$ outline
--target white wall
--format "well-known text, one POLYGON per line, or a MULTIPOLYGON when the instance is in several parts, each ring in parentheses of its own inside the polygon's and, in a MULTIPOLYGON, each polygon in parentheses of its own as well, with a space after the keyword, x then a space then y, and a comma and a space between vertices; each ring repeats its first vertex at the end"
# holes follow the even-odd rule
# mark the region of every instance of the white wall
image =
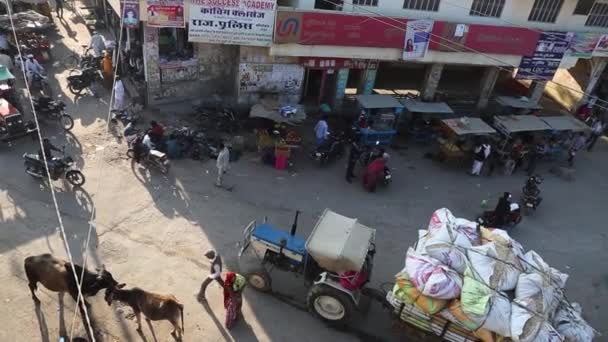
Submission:
MULTIPOLYGON (((443 21, 484 24, 500 26, 520 26, 548 30, 608 32, 608 28, 588 27, 584 26, 587 16, 573 15, 577 0, 566 0, 563 5, 555 24, 533 22, 529 22, 528 18, 534 2, 533 0, 507 0, 504 7, 500 18, 492 18, 469 15, 470 10, 473 0, 441 0, 438 12, 407 10, 403 9, 403 0, 379 0, 379 7, 357 6, 351 5, 352 0, 344 0, 349 3, 344 5, 343 12, 355 12, 366 15, 375 15, 371 12, 387 16, 421 19, 431 19, 443 21)), ((313 10, 315 0, 299 0, 299 9, 313 10)))

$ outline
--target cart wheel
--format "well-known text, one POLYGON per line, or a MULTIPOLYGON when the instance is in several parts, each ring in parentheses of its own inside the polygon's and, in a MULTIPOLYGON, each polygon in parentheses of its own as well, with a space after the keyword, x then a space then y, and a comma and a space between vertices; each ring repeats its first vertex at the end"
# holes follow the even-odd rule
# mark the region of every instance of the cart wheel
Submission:
POLYGON ((256 290, 262 292, 267 292, 271 291, 271 279, 268 273, 264 270, 255 270, 257 271, 248 272, 245 276, 249 285, 256 290))
POLYGON ((331 287, 321 284, 311 286, 311 288, 307 297, 307 306, 314 316, 331 325, 338 326, 343 326, 349 323, 350 320, 355 309, 353 301, 346 293, 331 287))

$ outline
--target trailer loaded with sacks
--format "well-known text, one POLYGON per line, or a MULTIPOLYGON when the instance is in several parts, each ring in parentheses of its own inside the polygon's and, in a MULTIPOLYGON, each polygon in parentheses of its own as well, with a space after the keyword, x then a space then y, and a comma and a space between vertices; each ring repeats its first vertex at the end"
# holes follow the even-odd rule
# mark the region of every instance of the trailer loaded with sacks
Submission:
POLYGON ((457 342, 476 341, 491 342, 506 341, 529 342, 587 342, 600 335, 582 318, 580 305, 568 301, 563 290, 569 276, 551 267, 535 251, 527 251, 504 230, 484 227, 472 221, 455 217, 448 209, 442 208, 433 213, 427 230, 420 230, 417 243, 407 251, 404 268, 397 274, 393 288, 385 295, 394 317, 398 322, 447 340, 457 342))

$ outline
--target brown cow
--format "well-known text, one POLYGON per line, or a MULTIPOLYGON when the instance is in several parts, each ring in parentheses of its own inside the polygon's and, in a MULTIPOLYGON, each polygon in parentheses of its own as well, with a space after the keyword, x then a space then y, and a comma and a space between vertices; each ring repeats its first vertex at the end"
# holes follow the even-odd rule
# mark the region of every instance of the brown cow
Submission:
POLYGON ((166 295, 153 293, 134 287, 135 288, 123 290, 116 288, 107 288, 105 295, 105 299, 109 306, 113 300, 117 300, 127 304, 132 308, 137 320, 138 327, 136 331, 141 332, 141 321, 140 314, 143 313, 147 321, 167 320, 170 321, 174 328, 171 334, 179 340, 184 332, 183 313, 183 305, 179 303, 175 296, 171 295, 166 295), (179 319, 181 315, 181 330, 179 326, 179 319))
MULTIPOLYGON (((65 260, 59 259, 49 254, 25 257, 24 264, 25 272, 29 282, 28 284, 32 294, 32 298, 36 303, 40 302, 35 293, 38 281, 48 289, 55 292, 68 292, 74 300, 77 300, 78 294, 78 289, 71 264, 65 260)), ((85 269, 81 288, 83 296, 93 296, 103 288, 124 287, 126 284, 119 284, 114 279, 111 273, 105 270, 103 265, 101 269, 97 269, 98 273, 94 273, 85 269)), ((77 276, 80 280, 83 270, 81 266, 74 264, 77 276)), ((88 304, 83 297, 83 301, 88 307, 88 304)))

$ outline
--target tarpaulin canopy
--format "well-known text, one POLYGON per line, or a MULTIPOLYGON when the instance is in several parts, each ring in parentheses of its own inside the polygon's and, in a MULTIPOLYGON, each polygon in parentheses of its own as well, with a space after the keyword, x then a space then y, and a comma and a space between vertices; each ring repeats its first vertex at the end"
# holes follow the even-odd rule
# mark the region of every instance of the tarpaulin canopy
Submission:
POLYGON ((403 106, 398 100, 391 96, 387 95, 357 95, 356 98, 363 108, 367 109, 390 108, 403 108, 403 106))
POLYGON ((14 76, 7 67, 8 66, 0 65, 0 82, 12 79, 16 78, 14 76))
POLYGON ((512 115, 508 116, 494 116, 494 127, 508 134, 511 133, 533 131, 552 130, 552 127, 538 117, 533 115, 512 115))
POLYGON ((400 101, 408 111, 414 113, 425 113, 448 114, 454 114, 453 110, 444 102, 425 102, 413 99, 404 99, 400 101))
POLYGON ((278 102, 273 100, 263 99, 261 103, 253 105, 250 110, 250 114, 249 114, 251 118, 265 118, 273 121, 279 123, 283 123, 291 125, 296 125, 302 123, 306 118, 306 114, 303 105, 293 105, 292 107, 296 108, 296 112, 288 116, 281 115, 280 109, 281 107, 278 102))
POLYGON ((519 109, 542 109, 543 107, 537 103, 531 101, 526 97, 499 96, 495 98, 496 102, 501 105, 519 109))
MULTIPOLYGON (((40 30, 48 28, 52 25, 49 18, 36 12, 32 10, 27 10, 29 11, 13 13, 13 23, 16 31, 35 30, 40 30)), ((12 30, 11 22, 8 15, 0 15, 0 28, 8 31, 12 30)))
POLYGON ((455 133, 455 134, 460 135, 481 135, 497 133, 495 129, 494 129, 479 118, 475 118, 463 117, 464 118, 445 119, 441 121, 455 133))
POLYGON ((564 115, 562 116, 556 116, 540 117, 542 121, 543 121, 553 128, 553 130, 564 131, 573 131, 578 132, 589 131, 590 127, 586 125, 582 122, 568 115, 564 115))

